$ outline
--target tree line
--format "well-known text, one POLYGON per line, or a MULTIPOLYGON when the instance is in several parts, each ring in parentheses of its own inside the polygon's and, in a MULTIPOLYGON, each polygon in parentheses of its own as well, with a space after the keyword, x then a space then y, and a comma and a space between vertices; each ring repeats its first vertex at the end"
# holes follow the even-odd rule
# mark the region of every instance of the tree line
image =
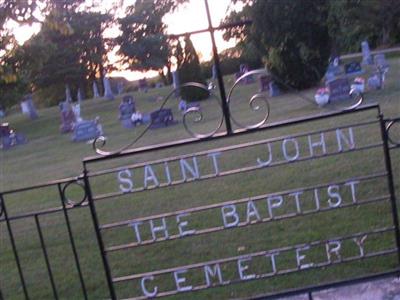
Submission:
MULTIPOLYGON (((200 63, 189 35, 177 39, 166 34, 167 26, 162 20, 165 15, 174 11, 189 0, 138 0, 124 10, 123 17, 118 18, 115 13, 120 7, 122 1, 112 1, 108 11, 102 10, 101 2, 91 1, 90 5, 84 0, 57 0, 29 1, 6 0, 1 4, 0 17, 0 103, 8 107, 18 102, 25 93, 34 92, 47 105, 55 104, 63 98, 66 84, 74 91, 80 89, 91 97, 91 86, 94 81, 101 85, 103 75, 117 67, 108 61, 108 53, 115 50, 121 59, 117 65, 128 70, 141 71, 156 70, 166 85, 172 83, 171 70, 173 66, 178 68, 182 83, 188 81, 205 82, 204 78, 211 75, 212 62, 200 63), (11 20, 23 24, 41 23, 40 31, 22 45, 18 45, 12 32, 5 25, 11 20), (116 25, 121 34, 115 38, 105 38, 105 30, 116 25)), ((222 23, 252 20, 252 25, 235 27, 225 30, 224 39, 236 38, 237 46, 221 53, 221 63, 224 74, 233 73, 240 63, 246 63, 255 68, 264 65, 286 84, 298 88, 306 88, 317 84, 325 72, 330 56, 360 50, 360 41, 367 40, 372 48, 393 45, 400 42, 400 0, 232 0, 232 3, 243 3, 241 11, 232 11, 222 23)))

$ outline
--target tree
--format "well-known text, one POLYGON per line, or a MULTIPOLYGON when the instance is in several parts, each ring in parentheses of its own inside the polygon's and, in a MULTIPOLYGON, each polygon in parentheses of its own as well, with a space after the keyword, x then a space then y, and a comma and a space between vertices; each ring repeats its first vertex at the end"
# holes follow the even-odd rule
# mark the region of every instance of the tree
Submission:
POLYGON ((41 30, 37 35, 33 37, 20 48, 18 55, 20 62, 20 67, 19 71, 31 82, 36 90, 41 90, 44 94, 45 98, 52 99, 53 103, 64 97, 65 84, 69 84, 74 95, 79 87, 82 91, 89 90, 88 80, 92 81, 100 76, 107 61, 107 55, 106 44, 108 44, 108 51, 113 45, 103 38, 103 33, 107 24, 112 20, 110 15, 91 12, 69 12, 66 20, 70 30, 64 31, 54 25, 53 21, 55 17, 52 13, 49 16, 50 21, 46 19, 43 24, 41 30))
POLYGON ((164 67, 170 69, 171 65, 171 57, 170 40, 166 34, 166 26, 162 20, 165 14, 171 12, 178 7, 178 5, 188 0, 157 0, 153 1, 141 0, 137 0, 134 5, 128 7, 126 11, 126 17, 119 19, 120 28, 122 32, 121 36, 115 40, 120 47, 118 54, 122 56, 121 63, 126 65, 127 70, 135 70, 144 71, 153 70, 158 71, 161 77, 163 77, 163 71, 164 67))
POLYGON ((224 22, 234 19, 250 18, 254 21, 250 29, 234 29, 227 33, 225 38, 238 37, 245 43, 252 43, 265 57, 267 66, 274 75, 286 84, 296 88, 307 88, 318 83, 324 74, 327 66, 331 48, 327 24, 328 6, 326 1, 322 0, 311 1, 307 0, 283 0, 279 1, 271 0, 256 0, 252 1, 244 1, 246 5, 242 12, 231 14, 224 22))
POLYGON ((385 46, 393 45, 400 42, 400 2, 396 0, 371 0, 367 1, 349 0, 335 1, 331 0, 329 3, 329 10, 328 23, 331 37, 336 48, 341 52, 352 52, 359 51, 361 42, 367 40, 372 47, 385 46))
MULTIPOLYGON (((205 81, 202 75, 199 59, 195 49, 189 35, 184 37, 184 45, 182 59, 183 59, 178 65, 178 72, 181 85, 182 84, 190 82, 205 84, 205 81)), ((179 91, 182 98, 188 101, 198 101, 207 98, 209 94, 208 92, 198 88, 189 87, 187 88, 183 88, 179 91)))

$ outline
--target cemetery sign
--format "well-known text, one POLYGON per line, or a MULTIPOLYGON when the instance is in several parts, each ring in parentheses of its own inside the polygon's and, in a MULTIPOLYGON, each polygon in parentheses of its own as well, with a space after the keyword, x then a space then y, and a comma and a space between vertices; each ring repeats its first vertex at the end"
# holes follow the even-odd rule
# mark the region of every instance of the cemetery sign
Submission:
MULTIPOLYGON (((363 155, 378 155, 384 146, 380 120, 375 118, 359 123, 350 122, 346 115, 370 114, 377 106, 369 106, 353 112, 332 113, 284 124, 290 134, 265 138, 259 133, 249 142, 240 143, 223 138, 224 144, 196 152, 183 152, 172 156, 168 155, 168 146, 151 147, 107 157, 96 157, 85 160, 85 172, 91 192, 89 199, 92 212, 96 219, 96 229, 112 298, 144 299, 193 292, 200 292, 220 286, 214 297, 226 299, 228 290, 230 296, 280 295, 286 289, 272 288, 268 283, 283 276, 289 281, 300 272, 307 272, 320 279, 320 284, 328 286, 331 282, 329 269, 335 266, 341 276, 347 278, 346 265, 363 265, 363 261, 378 260, 383 270, 398 259, 399 243, 398 223, 380 222, 375 209, 387 209, 395 214, 391 170, 364 166, 363 155), (115 218, 95 210, 102 201, 115 201, 115 218), (302 122, 314 122, 317 130, 298 132, 295 127, 302 122), (115 167, 99 171, 91 171, 91 167, 110 160, 116 163, 115 167), (159 153, 156 159, 139 161, 134 157, 149 152, 159 153), (240 285, 249 281, 263 281, 249 289, 240 285), (116 268, 112 267, 124 260, 130 262, 116 268), (280 174, 287 174, 278 181, 273 178, 280 174), (297 174, 290 180, 286 180, 288 173, 297 174), (335 126, 326 125, 335 119, 335 126)), ((304 278, 304 285, 316 284, 304 278)))

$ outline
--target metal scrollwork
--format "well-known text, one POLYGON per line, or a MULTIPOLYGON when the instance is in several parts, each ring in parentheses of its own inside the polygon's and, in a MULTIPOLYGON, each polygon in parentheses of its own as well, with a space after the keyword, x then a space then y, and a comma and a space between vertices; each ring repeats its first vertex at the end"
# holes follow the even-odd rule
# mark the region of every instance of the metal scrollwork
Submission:
MULTIPOLYGON (((246 129, 252 129, 257 128, 265 124, 269 118, 270 112, 270 107, 268 99, 264 93, 255 93, 249 100, 249 106, 252 111, 260 111, 260 105, 256 104, 262 101, 265 105, 265 112, 261 121, 257 122, 256 124, 248 125, 241 124, 236 118, 231 115, 232 120, 238 127, 246 129)), ((234 89, 246 79, 246 77, 251 77, 255 75, 267 75, 268 73, 264 68, 259 70, 255 70, 247 72, 238 78, 233 85, 229 92, 227 99, 228 105, 230 105, 232 101, 232 96, 234 89)))
MULTIPOLYGON (((196 133, 194 130, 190 129, 189 120, 191 116, 195 116, 193 122, 197 124, 203 120, 203 114, 200 108, 196 107, 192 107, 186 110, 183 114, 183 124, 186 131, 193 137, 197 139, 201 139, 209 137, 214 135, 221 127, 223 123, 223 117, 221 105, 219 99, 213 92, 213 86, 207 86, 199 83, 191 82, 189 83, 185 83, 174 89, 165 97, 159 109, 163 109, 172 96, 176 94, 179 89, 186 88, 196 88, 201 89, 209 93, 209 96, 216 100, 221 110, 220 119, 216 127, 212 130, 206 133, 196 133)), ((101 136, 94 140, 92 144, 93 150, 98 154, 104 156, 115 154, 117 154, 129 148, 135 144, 141 137, 143 137, 153 124, 152 120, 145 128, 133 141, 126 145, 114 151, 108 151, 102 150, 106 145, 106 140, 104 136, 101 136)))
POLYGON ((389 142, 393 145, 396 146, 400 146, 400 139, 398 140, 394 138, 391 135, 391 134, 393 131, 394 125, 397 124, 397 126, 400 126, 400 118, 392 120, 387 124, 386 130, 389 142))
POLYGON ((67 183, 66 183, 62 189, 62 193, 63 201, 67 206, 71 206, 74 207, 83 205, 86 201, 87 201, 88 197, 85 187, 83 183, 78 181, 71 181, 67 183), (83 198, 78 201, 76 201, 69 199, 66 193, 66 190, 72 185, 77 186, 81 188, 83 191, 84 192, 82 197, 83 198))

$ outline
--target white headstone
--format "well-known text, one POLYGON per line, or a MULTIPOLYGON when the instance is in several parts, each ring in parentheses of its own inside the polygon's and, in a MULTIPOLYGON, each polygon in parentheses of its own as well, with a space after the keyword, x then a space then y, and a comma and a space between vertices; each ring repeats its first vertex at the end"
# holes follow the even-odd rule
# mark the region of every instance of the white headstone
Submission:
POLYGON ((77 101, 80 103, 83 99, 83 97, 82 92, 80 88, 78 88, 77 95, 77 101))
POLYGON ((373 64, 372 56, 371 55, 369 45, 367 41, 363 41, 361 44, 362 52, 363 57, 362 64, 369 65, 373 64))
POLYGON ((72 102, 71 90, 70 89, 68 84, 67 83, 65 92, 66 96, 66 101, 68 102, 72 102))
POLYGON ((114 96, 112 91, 109 79, 108 79, 105 75, 103 79, 104 91, 104 98, 106 98, 108 100, 114 100, 114 96))
POLYGON ((97 81, 93 81, 93 86, 92 84, 93 92, 93 97, 95 98, 99 98, 100 96, 96 82, 97 81))
POLYGON ((177 71, 173 71, 172 73, 173 85, 175 92, 175 96, 178 97, 180 93, 178 88, 179 88, 180 85, 179 80, 179 76, 177 71))

